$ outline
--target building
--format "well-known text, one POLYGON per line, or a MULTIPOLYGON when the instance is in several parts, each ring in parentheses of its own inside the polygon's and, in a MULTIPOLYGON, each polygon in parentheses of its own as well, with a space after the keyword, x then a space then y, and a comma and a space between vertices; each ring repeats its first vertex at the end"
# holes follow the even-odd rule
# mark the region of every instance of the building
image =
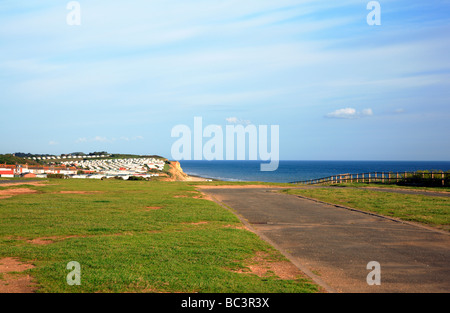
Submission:
POLYGON ((4 168, 0 168, 0 177, 14 177, 15 171, 14 169, 4 168))

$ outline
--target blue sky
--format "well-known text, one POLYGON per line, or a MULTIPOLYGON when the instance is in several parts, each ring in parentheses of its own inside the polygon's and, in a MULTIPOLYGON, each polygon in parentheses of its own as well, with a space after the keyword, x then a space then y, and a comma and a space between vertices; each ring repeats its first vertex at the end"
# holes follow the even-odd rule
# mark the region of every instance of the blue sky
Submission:
POLYGON ((81 1, 81 26, 69 26, 66 22, 68 2, 52 0, 31 1, 3 0, 0 4, 0 107, 2 112, 0 153, 21 152, 58 154, 79 151, 87 152, 104 150, 115 153, 158 154, 170 157, 171 145, 177 140, 171 137, 171 129, 178 124, 192 125, 195 116, 202 116, 204 124, 226 125, 229 120, 247 121, 256 125, 280 125, 280 159, 304 160, 450 160, 450 15, 450 1, 381 1, 381 26, 369 26, 366 21, 368 1, 233 0, 113 1, 81 1))

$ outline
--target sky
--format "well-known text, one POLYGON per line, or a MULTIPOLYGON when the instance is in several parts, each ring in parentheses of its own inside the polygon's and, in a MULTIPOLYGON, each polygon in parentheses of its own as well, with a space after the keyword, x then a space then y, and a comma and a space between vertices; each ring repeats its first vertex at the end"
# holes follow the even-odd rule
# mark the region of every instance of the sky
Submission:
POLYGON ((179 124, 193 127, 194 117, 202 117, 203 125, 279 125, 279 159, 293 160, 450 160, 450 0, 380 1, 381 25, 368 25, 368 0, 326 0, 178 0, 80 1, 80 25, 69 25, 67 18, 76 11, 67 5, 70 1, 42 0, 38 1, 4 0, 0 3, 0 153, 26 152, 40 154, 104 151, 112 153, 157 154, 171 158, 171 147, 176 140, 170 131, 179 124))

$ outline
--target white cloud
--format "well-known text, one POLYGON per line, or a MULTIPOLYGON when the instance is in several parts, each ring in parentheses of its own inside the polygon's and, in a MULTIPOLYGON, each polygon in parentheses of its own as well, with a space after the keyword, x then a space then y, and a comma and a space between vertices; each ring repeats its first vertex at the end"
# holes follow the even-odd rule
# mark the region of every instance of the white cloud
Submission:
POLYGON ((78 138, 76 141, 76 143, 82 143, 87 142, 87 138, 83 138, 85 137, 81 138, 78 138))
POLYGON ((227 123, 232 124, 237 124, 248 125, 252 123, 248 120, 242 120, 236 117, 230 117, 225 119, 227 123))
POLYGON ((54 141, 50 141, 49 144, 50 145, 58 145, 58 142, 54 141))
POLYGON ((368 108, 370 109, 365 109, 361 111, 361 116, 372 116, 373 114, 373 113, 372 109, 368 108))
POLYGON ((226 118, 227 123, 236 124, 238 120, 237 117, 228 117, 230 118, 226 118))
POLYGON ((368 108, 369 109, 364 109, 360 112, 353 108, 342 108, 344 109, 339 109, 329 113, 325 115, 325 116, 329 118, 346 119, 355 119, 363 117, 371 116, 374 114, 373 113, 372 109, 368 108))
POLYGON ((97 136, 95 137, 94 137, 93 141, 102 142, 106 142, 109 140, 105 137, 97 136))

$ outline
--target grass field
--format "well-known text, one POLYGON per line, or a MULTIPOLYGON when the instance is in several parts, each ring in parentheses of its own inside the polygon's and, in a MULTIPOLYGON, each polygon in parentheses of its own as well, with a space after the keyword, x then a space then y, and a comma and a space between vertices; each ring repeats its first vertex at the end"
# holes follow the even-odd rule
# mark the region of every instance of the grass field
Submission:
MULTIPOLYGON (((344 188, 307 188, 303 189, 294 189, 284 190, 285 193, 304 196, 330 203, 337 204, 383 215, 398 218, 407 221, 415 222, 450 231, 450 198, 446 197, 434 197, 426 195, 417 195, 372 191, 368 189, 344 188)), ((362 185, 350 185, 354 187, 362 185)))
POLYGON ((435 192, 450 192, 450 187, 424 187, 408 186, 392 184, 382 183, 360 183, 355 182, 351 183, 330 184, 328 184, 332 186, 343 187, 355 187, 362 188, 360 187, 371 188, 399 189, 414 190, 419 190, 435 192))
MULTIPOLYGON (((268 293, 275 292, 288 293, 317 292, 319 288, 301 275, 287 279, 278 277, 269 265, 287 261, 281 254, 244 227, 235 215, 213 202, 203 199, 192 184, 180 182, 162 182, 101 180, 58 180, 54 179, 43 185, 0 186, 0 192, 24 191, 7 198, 0 196, 0 260, 13 257, 36 266, 14 275, 32 275, 37 292, 242 292, 268 293), (66 281, 67 263, 77 261, 81 266, 81 285, 69 286, 66 281), (257 275, 251 271, 253 262, 261 262, 262 257, 267 271, 262 275, 257 275)), ((0 281, 6 278, 2 275, 0 281)))

